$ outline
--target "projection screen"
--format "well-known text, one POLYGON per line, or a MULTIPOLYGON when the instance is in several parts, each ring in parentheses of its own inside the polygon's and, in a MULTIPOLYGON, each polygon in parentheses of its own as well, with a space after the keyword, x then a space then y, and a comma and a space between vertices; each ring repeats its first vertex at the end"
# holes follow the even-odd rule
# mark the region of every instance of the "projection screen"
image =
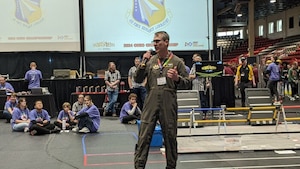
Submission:
POLYGON ((85 51, 88 52, 118 52, 139 51, 143 51, 147 50, 153 46, 152 41, 154 33, 162 30, 168 32, 170 36, 170 45, 169 49, 175 51, 179 51, 212 50, 213 45, 213 25, 213 0, 84 0, 84 21, 85 51))
POLYGON ((0 9, 1 13, 0 18, 1 22, 0 31, 0 52, 32 51, 80 51, 79 5, 78 0, 0 0, 0 9))

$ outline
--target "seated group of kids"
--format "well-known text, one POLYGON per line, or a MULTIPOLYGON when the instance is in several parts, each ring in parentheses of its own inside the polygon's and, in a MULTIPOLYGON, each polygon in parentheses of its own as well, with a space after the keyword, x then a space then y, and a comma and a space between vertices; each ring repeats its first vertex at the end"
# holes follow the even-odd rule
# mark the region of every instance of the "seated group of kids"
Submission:
POLYGON ((11 120, 10 120, 13 131, 21 131, 28 132, 32 135, 41 135, 46 134, 59 133, 63 129, 71 130, 75 132, 87 133, 92 132, 97 132, 100 125, 100 114, 98 109, 93 103, 89 95, 84 97, 85 106, 79 111, 76 114, 71 111, 71 107, 70 103, 66 102, 62 105, 63 110, 60 111, 56 121, 55 120, 54 124, 50 123, 50 117, 48 112, 43 108, 43 104, 41 100, 35 101, 34 105, 34 109, 30 111, 27 107, 26 99, 22 97, 16 100, 16 95, 12 95, 5 105, 7 112, 4 113, 5 118, 8 119, 10 114, 11 120))
MULTIPOLYGON (((41 100, 35 101, 34 105, 34 109, 30 111, 27 107, 26 99, 22 97, 17 100, 16 96, 14 93, 10 98, 5 105, 4 117, 9 121, 10 119, 11 126, 13 131, 21 131, 28 132, 32 135, 41 135, 46 134, 59 133, 62 129, 71 130, 75 132, 86 133, 93 132, 97 132, 100 126, 100 114, 98 108, 94 105, 90 96, 88 95, 84 96, 80 96, 84 102, 84 106, 77 112, 71 110, 71 103, 65 102, 62 106, 63 110, 60 111, 56 120, 53 125, 50 121, 50 117, 48 111, 43 108, 43 104, 41 100)), ((132 93, 128 97, 129 101, 125 103, 122 107, 120 114, 120 119, 121 123, 128 124, 135 124, 136 120, 140 120, 141 111, 136 102, 137 95, 132 93)))

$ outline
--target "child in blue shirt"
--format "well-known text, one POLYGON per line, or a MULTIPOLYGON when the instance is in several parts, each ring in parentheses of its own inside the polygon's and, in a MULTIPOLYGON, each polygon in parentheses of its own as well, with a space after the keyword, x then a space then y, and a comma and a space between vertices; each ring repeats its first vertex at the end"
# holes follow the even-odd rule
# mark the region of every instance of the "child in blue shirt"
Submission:
POLYGON ((66 122, 66 129, 68 130, 72 129, 75 124, 76 126, 76 123, 74 121, 75 117, 73 112, 69 109, 71 109, 71 104, 67 102, 64 102, 62 106, 63 110, 60 111, 56 121, 55 120, 54 125, 60 128, 61 130, 63 127, 62 128, 63 122, 64 119, 66 122))
POLYGON ((128 98, 130 100, 123 104, 121 111, 120 112, 120 119, 121 123, 128 124, 136 124, 136 120, 138 120, 140 119, 141 111, 139 107, 137 105, 137 95, 133 93, 131 93, 128 98))
POLYGON ((17 96, 14 92, 10 97, 11 98, 7 101, 6 102, 4 108, 3 115, 6 120, 8 120, 5 122, 10 123, 10 121, 12 118, 13 111, 14 109, 17 105, 17 96))
POLYGON ((11 124, 13 132, 14 131, 22 131, 27 132, 29 129, 29 125, 30 121, 29 116, 29 109, 27 107, 26 99, 24 98, 19 98, 18 102, 17 107, 15 107, 13 111, 12 120, 11 124))
POLYGON ((28 89, 30 89, 40 87, 40 80, 42 79, 42 75, 41 71, 36 69, 37 67, 36 63, 35 62, 31 62, 30 64, 30 68, 32 68, 26 72, 25 76, 25 80, 28 81, 28 89))
POLYGON ((43 109, 43 104, 41 100, 37 100, 35 103, 35 109, 32 110, 29 114, 30 122, 29 129, 30 135, 42 135, 46 134, 59 133, 60 131, 59 129, 55 128, 55 126, 54 124, 50 124, 50 117, 47 111, 43 109))
POLYGON ((78 120, 78 127, 74 127, 71 131, 83 133, 97 132, 100 126, 100 113, 98 109, 93 103, 91 97, 88 95, 84 97, 84 102, 86 105, 87 106, 80 111, 79 111, 76 116, 75 119, 78 120))

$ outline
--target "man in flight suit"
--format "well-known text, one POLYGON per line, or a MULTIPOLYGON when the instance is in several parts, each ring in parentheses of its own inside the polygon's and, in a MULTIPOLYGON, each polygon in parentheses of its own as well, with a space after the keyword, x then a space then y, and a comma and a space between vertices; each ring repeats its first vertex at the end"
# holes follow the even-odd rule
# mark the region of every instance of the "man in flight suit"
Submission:
POLYGON ((136 72, 135 81, 141 83, 147 77, 147 92, 148 94, 145 100, 144 108, 141 117, 141 121, 138 141, 136 146, 134 162, 135 162, 135 169, 144 169, 146 164, 151 140, 158 119, 163 129, 162 130, 166 152, 167 165, 166 169, 176 169, 177 153, 177 108, 178 110, 176 92, 177 88, 186 89, 190 88, 190 82, 184 65, 181 59, 168 50, 169 40, 169 36, 165 31, 155 32, 153 43, 157 54, 150 58, 151 53, 146 52, 143 57, 143 62, 138 67, 136 72), (150 60, 144 64, 148 59, 150 60))

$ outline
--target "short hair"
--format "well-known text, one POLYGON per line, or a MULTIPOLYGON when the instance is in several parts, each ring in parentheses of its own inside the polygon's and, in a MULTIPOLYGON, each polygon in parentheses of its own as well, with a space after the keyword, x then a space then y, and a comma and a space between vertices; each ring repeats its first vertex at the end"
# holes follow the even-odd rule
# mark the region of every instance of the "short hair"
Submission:
POLYGON ((169 42, 170 38, 167 32, 163 31, 159 31, 155 33, 155 36, 162 35, 162 39, 165 40, 163 41, 168 40, 169 42))
POLYGON ((91 100, 92 102, 92 99, 90 95, 86 95, 84 98, 88 100, 91 100))
POLYGON ((17 94, 16 93, 12 93, 10 97, 14 97, 17 98, 17 94))
POLYGON ((68 102, 64 102, 62 106, 62 108, 66 107, 70 109, 71 109, 71 104, 68 102))
POLYGON ((195 53, 193 56, 193 60, 202 61, 202 58, 200 54, 199 53, 195 53), (197 58, 198 58, 198 59, 197 60, 197 58))
POLYGON ((36 62, 31 62, 30 65, 30 67, 34 66, 38 67, 37 66, 36 62))
POLYGON ((82 94, 80 94, 79 93, 78 98, 82 98, 80 97, 84 98, 84 95, 82 94))
POLYGON ((201 58, 201 54, 199 53, 194 53, 193 56, 200 56, 201 58))
POLYGON ((111 61, 108 63, 108 70, 109 70, 111 65, 114 64, 116 66, 115 62, 111 61))
POLYGON ((39 99, 35 101, 34 105, 38 104, 37 103, 37 102, 41 102, 43 104, 42 100, 39 99))
POLYGON ((135 93, 131 93, 128 97, 128 101, 129 100, 134 97, 135 98, 137 98, 137 95, 135 93))
POLYGON ((140 57, 137 56, 137 58, 136 56, 134 60, 138 60, 141 61, 140 57))

